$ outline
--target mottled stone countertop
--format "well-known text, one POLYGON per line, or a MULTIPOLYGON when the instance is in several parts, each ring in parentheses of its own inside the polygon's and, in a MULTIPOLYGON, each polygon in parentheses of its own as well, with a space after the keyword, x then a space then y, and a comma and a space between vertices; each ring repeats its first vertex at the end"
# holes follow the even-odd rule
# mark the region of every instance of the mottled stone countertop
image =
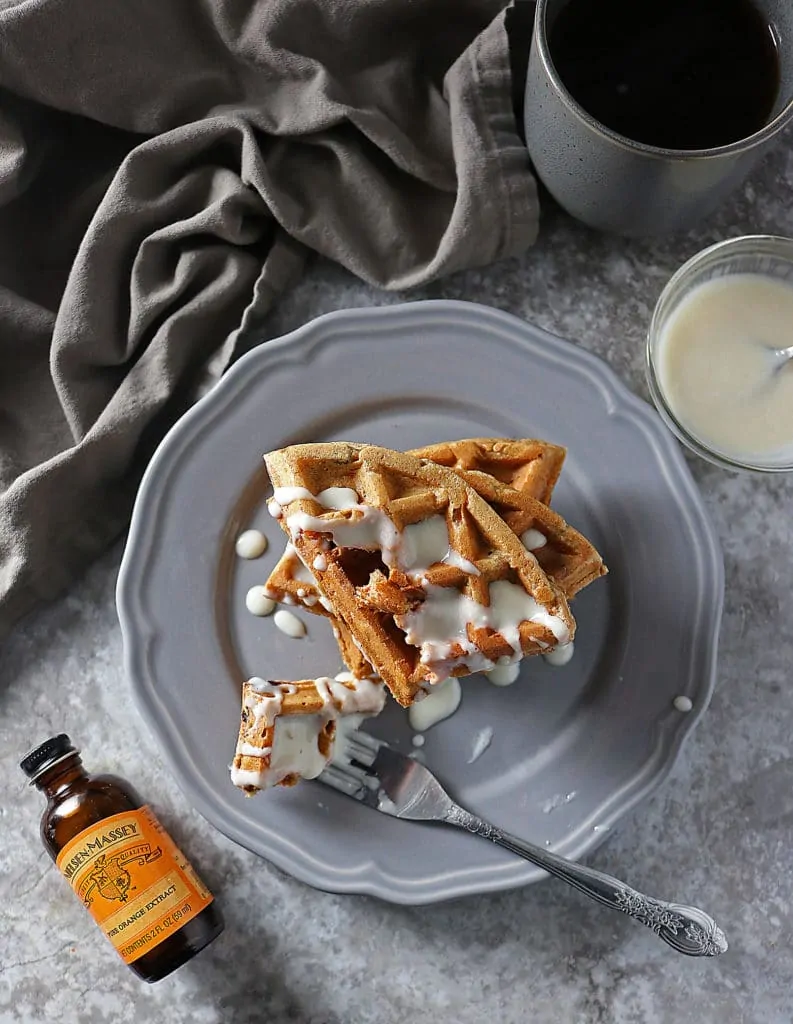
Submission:
MULTIPOLYGON (((556 882, 414 910, 312 891, 215 832, 188 804, 165 769, 157 747, 132 706, 121 664, 121 640, 113 600, 121 549, 110 552, 70 593, 23 623, 0 652, 0 1024, 132 1022, 310 1024, 470 1024, 486 1020, 540 1024, 710 1024, 789 1024, 793 1016, 793 636, 789 603, 793 576, 793 477, 738 477, 693 460, 691 464, 722 540, 727 588, 717 689, 711 705, 664 787, 625 820, 590 861, 651 893, 684 895, 715 913, 731 938, 731 950, 717 961, 682 960, 630 920, 605 912, 556 882), (41 798, 25 786, 16 761, 29 744, 63 729, 79 741, 89 766, 126 775, 151 800, 220 898, 228 921, 225 935, 193 962, 156 986, 146 986, 125 970, 51 865, 37 837, 41 798)), ((625 242, 591 233, 552 208, 545 214, 540 242, 519 259, 449 278, 410 296, 465 298, 499 307, 576 341, 603 357, 632 389, 646 397, 642 342, 654 302, 669 274, 686 258, 713 241, 748 232, 793 234, 793 149, 789 136, 739 193, 714 217, 690 235, 655 242, 625 242)), ((338 269, 319 263, 266 323, 267 335, 278 336, 316 315, 337 308, 400 301, 408 296, 379 294, 338 269)))

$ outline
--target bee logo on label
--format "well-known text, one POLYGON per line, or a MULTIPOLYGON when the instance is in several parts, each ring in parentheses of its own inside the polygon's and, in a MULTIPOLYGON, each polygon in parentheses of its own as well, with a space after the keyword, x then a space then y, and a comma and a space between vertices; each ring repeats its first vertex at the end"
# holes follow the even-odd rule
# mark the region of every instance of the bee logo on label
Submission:
POLYGON ((127 901, 129 891, 135 889, 130 872, 126 866, 131 863, 148 864, 162 856, 162 850, 158 847, 153 850, 148 843, 138 845, 132 849, 128 849, 113 857, 103 854, 99 855, 95 860, 90 871, 85 875, 80 894, 86 906, 91 906, 97 893, 106 900, 117 900, 123 903, 127 901))

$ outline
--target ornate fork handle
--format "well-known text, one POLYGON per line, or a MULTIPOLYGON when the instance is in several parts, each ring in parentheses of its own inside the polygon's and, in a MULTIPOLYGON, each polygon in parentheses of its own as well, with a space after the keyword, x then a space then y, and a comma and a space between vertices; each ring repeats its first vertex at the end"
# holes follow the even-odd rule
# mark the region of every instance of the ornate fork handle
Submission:
POLYGON ((643 894, 610 875, 564 859, 498 829, 455 805, 445 819, 449 823, 488 839, 533 863, 600 903, 626 914, 647 927, 678 952, 691 956, 710 957, 723 953, 728 947, 724 933, 710 916, 698 908, 662 901, 643 894))

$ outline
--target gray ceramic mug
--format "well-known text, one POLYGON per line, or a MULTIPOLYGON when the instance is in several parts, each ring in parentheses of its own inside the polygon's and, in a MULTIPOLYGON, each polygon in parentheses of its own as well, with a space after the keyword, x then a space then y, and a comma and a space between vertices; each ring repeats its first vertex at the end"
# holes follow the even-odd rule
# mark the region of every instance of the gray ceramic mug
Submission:
POLYGON ((780 131, 793 119, 793 0, 753 0, 778 33, 781 85, 769 122, 753 135, 733 144, 710 149, 685 151, 657 148, 629 140, 610 130, 585 112, 565 89, 549 54, 548 35, 557 14, 570 0, 538 0, 527 75, 524 116, 527 146, 538 177, 564 209, 582 222, 601 230, 636 236, 686 229, 717 206, 741 182, 770 147, 780 131))

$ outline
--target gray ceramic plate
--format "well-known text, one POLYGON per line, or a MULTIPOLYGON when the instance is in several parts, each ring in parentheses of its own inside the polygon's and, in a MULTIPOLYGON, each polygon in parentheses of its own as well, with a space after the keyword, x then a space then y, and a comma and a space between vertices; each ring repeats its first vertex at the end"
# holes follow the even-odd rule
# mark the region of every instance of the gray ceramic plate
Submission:
MULTIPOLYGON (((626 811, 661 782, 711 695, 723 590, 722 562, 716 538, 679 450, 653 411, 624 388, 601 360, 502 312, 467 303, 438 301, 332 313, 249 353, 173 428, 152 461, 139 494, 117 590, 127 667, 137 701, 181 786, 199 811, 225 834, 313 886, 415 904, 527 883, 543 876, 537 869, 463 832, 388 819, 312 782, 246 799, 227 777, 238 726, 239 692, 242 677, 302 678, 340 667, 328 623, 307 615, 308 639, 293 641, 243 608, 246 589, 265 579, 284 541, 266 511, 262 452, 296 442, 335 439, 361 440, 401 448, 467 436, 539 436, 567 446, 570 452, 553 501, 557 510, 596 542, 612 571, 573 602, 578 625, 576 657, 562 670, 528 658, 516 685, 497 689, 478 676, 465 681, 460 712, 426 733, 425 760, 463 803, 513 832, 576 859, 591 850, 626 811), (271 539, 267 556, 252 563, 234 559, 233 541, 240 528, 260 527, 271 539), (492 727, 493 744, 469 764, 478 732, 492 727), (674 697, 688 695, 695 709, 688 715, 673 710, 674 697)), ((371 729, 406 750, 411 736, 404 712, 392 704, 371 729)))

